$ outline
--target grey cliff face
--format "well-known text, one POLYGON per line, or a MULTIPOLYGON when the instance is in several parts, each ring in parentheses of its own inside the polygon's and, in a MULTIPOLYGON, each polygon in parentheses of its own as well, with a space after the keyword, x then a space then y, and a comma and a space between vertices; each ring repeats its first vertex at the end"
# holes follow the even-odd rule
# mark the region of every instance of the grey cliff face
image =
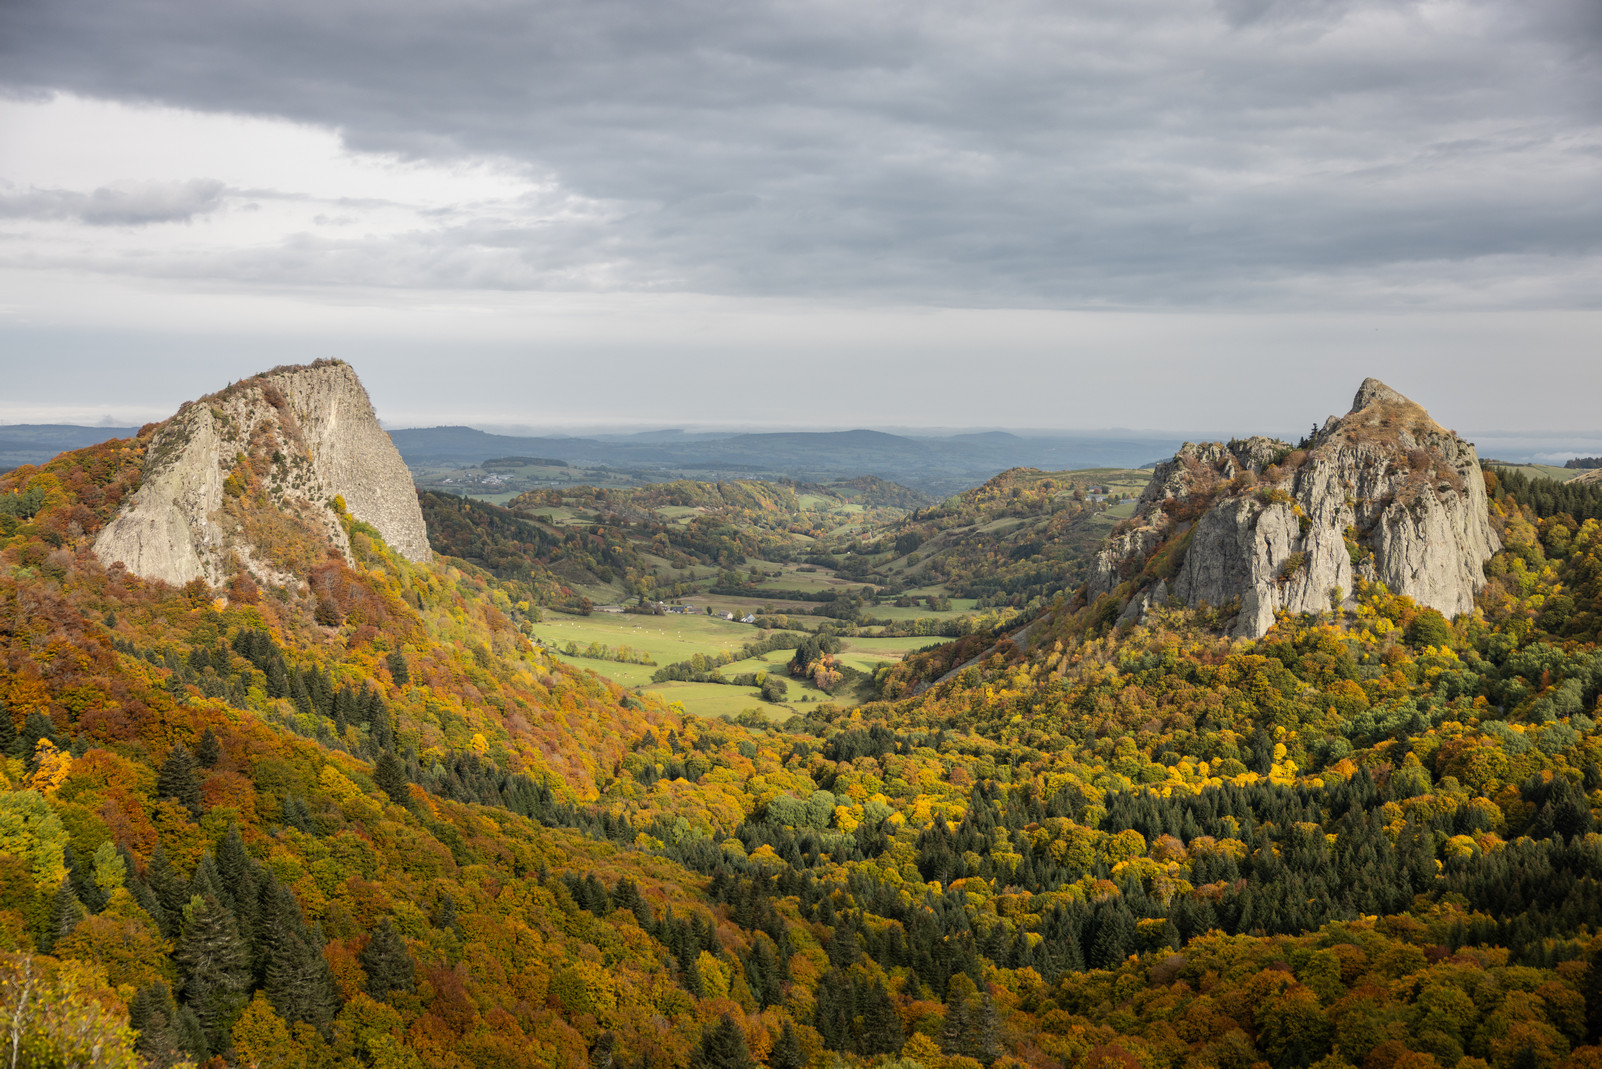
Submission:
POLYGON ((197 578, 218 587, 240 568, 267 582, 280 583, 295 579, 265 543, 279 537, 286 522, 302 533, 322 534, 331 548, 350 559, 350 544, 331 502, 342 497, 350 515, 375 527, 389 546, 411 561, 430 559, 425 527, 408 469, 377 419, 365 390, 349 365, 329 363, 273 370, 186 405, 155 432, 148 449, 141 487, 96 540, 95 553, 105 565, 120 562, 138 576, 180 585, 197 578))
POLYGON ((1383 582, 1389 589, 1450 616, 1472 610, 1474 594, 1484 585, 1483 563, 1500 547, 1488 519, 1486 496, 1474 447, 1434 423, 1420 407, 1372 377, 1363 383, 1347 416, 1329 419, 1303 450, 1266 438, 1185 446, 1173 459, 1158 466, 1128 527, 1116 533, 1099 555, 1088 590, 1092 599, 1111 592, 1134 576, 1130 605, 1160 604, 1170 596, 1186 606, 1238 607, 1233 630, 1238 636, 1259 637, 1272 626, 1277 611, 1320 611, 1348 597, 1359 579, 1383 582), (1141 575, 1147 556, 1179 538, 1182 558, 1165 583, 1141 575))

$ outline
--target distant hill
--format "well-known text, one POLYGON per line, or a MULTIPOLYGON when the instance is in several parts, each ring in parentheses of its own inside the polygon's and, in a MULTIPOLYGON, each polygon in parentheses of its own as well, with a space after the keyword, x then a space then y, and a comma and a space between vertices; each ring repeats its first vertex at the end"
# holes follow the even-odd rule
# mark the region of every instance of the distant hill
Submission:
POLYGON ((42 464, 62 452, 84 448, 112 439, 133 437, 137 432, 137 427, 91 427, 75 425, 40 424, 18 424, 14 425, 0 425, 0 470, 7 470, 27 464, 42 464))
POLYGON ((1136 467, 1179 447, 1180 439, 1095 436, 1027 437, 996 431, 938 437, 908 436, 869 430, 696 435, 654 433, 630 437, 584 438, 527 437, 493 434, 465 427, 395 429, 390 436, 412 467, 445 462, 473 464, 513 454, 546 457, 578 464, 660 472, 664 479, 699 474, 725 478, 781 476, 809 481, 873 475, 932 494, 945 495, 970 487, 1012 467, 1034 467, 1051 470, 1136 467))

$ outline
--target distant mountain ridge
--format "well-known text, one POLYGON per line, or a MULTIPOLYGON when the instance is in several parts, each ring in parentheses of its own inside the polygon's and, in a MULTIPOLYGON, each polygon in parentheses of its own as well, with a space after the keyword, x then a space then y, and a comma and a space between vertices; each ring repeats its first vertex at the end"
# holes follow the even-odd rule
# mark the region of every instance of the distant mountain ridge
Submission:
POLYGON ((134 437, 138 427, 106 426, 88 426, 61 424, 15 424, 0 426, 0 470, 7 470, 27 464, 42 464, 63 452, 84 448, 110 439, 134 437))
POLYGON ((659 469, 666 473, 705 471, 746 475, 783 475, 798 478, 876 476, 942 496, 981 482, 1015 466, 1054 469, 1142 466, 1171 453, 1182 443, 1178 438, 1093 436, 1023 437, 996 430, 939 437, 908 436, 863 429, 840 431, 787 431, 720 436, 651 434, 643 437, 603 438, 524 437, 494 434, 466 427, 400 428, 389 433, 409 465, 445 462, 474 463, 505 455, 539 455, 575 463, 637 469, 659 469))

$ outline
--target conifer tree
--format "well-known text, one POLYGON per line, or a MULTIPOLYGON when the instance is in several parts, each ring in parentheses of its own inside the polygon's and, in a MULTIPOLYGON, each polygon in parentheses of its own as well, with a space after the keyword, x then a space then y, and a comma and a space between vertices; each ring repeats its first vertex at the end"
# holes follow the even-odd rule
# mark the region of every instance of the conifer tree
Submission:
POLYGON ((698 1069, 753 1069, 747 1042, 743 1031, 729 1013, 724 1013, 718 1023, 704 1029, 696 1063, 698 1069))
POLYGON ((204 811, 200 789, 200 782, 194 759, 182 745, 173 745, 158 775, 157 786, 158 797, 173 799, 186 808, 194 819, 198 820, 204 811))
POLYGON ((4 700, 0 700, 0 756, 19 756, 19 736, 9 710, 4 700))
POLYGON ((108 895, 94 881, 92 860, 87 863, 74 852, 69 843, 64 849, 64 859, 68 868, 73 891, 87 913, 99 913, 105 906, 108 895))
POLYGON ((436 928, 450 930, 459 938, 463 935, 457 915, 457 908, 454 898, 448 893, 443 893, 432 918, 432 923, 436 928))
POLYGON ((176 938, 182 925, 183 911, 190 898, 187 887, 170 865, 159 842, 146 867, 146 878, 154 897, 161 907, 161 913, 151 913, 167 938, 176 938))
POLYGON ((895 1007, 881 981, 876 978, 862 999, 862 1025, 858 1053, 865 1055, 886 1054, 898 1052, 905 1038, 903 1026, 895 1007))
POLYGON ((402 763, 392 749, 385 749, 380 755, 374 767, 373 779, 375 784, 382 789, 392 802, 403 805, 409 800, 408 786, 402 763))
POLYGON ((948 987, 946 1017, 941 1039, 941 1048, 944 1053, 974 1058, 987 1065, 1000 1055, 998 1015, 987 993, 981 993, 967 974, 959 973, 952 977, 948 987))
POLYGON ((387 662, 390 672, 396 686, 403 688, 409 684, 410 680, 409 667, 404 652, 398 649, 393 651, 388 655, 387 662))
POLYGON ((53 722, 41 712, 34 711, 27 714, 19 740, 20 756, 31 760, 36 754, 39 739, 47 739, 59 749, 65 748, 53 722))
POLYGON ((61 881, 52 902, 46 926, 38 942, 40 953, 52 953, 58 940, 67 936, 88 913, 72 887, 72 882, 70 878, 61 881))
POLYGON ((205 1041, 210 1049, 220 1051, 228 1049, 228 1029, 246 1001, 245 996, 250 984, 247 949, 240 935, 233 915, 215 896, 192 899, 187 911, 188 915, 173 955, 184 975, 184 1005, 192 1010, 204 1033, 205 1041))
POLYGON ((1103 913, 1091 950, 1089 962, 1092 968, 1107 969, 1114 968, 1123 962, 1135 948, 1136 930, 1133 918, 1121 899, 1116 899, 1103 913))
POLYGON ((214 869, 224 902, 234 914, 241 936, 247 947, 252 948, 258 943, 259 901, 259 888, 263 875, 267 873, 247 852, 237 825, 231 823, 228 831, 218 845, 214 860, 214 869))
POLYGON ((215 766, 221 755, 221 749, 220 742, 212 729, 208 725, 197 744, 195 759, 200 766, 210 768, 215 766))
POLYGON ((768 1059, 768 1069, 804 1069, 807 1063, 790 1020, 785 1018, 779 1037, 774 1043, 768 1059))
POLYGON ((157 981, 139 989, 129 1003, 129 1025, 139 1033, 135 1043, 135 1050, 152 1066, 165 1067, 177 1060, 177 1021, 178 1011, 169 988, 164 982, 157 981))
POLYGON ((768 939, 756 938, 751 953, 744 958, 743 962, 747 983, 760 1008, 776 1005, 780 1000, 782 994, 778 974, 778 965, 774 954, 769 948, 768 939))
POLYGON ((266 690, 270 697, 280 698, 290 696, 292 687, 292 682, 281 657, 275 655, 268 663, 267 667, 264 671, 266 682, 266 690))
POLYGON ((172 1043, 177 1052, 188 1055, 193 1062, 203 1062, 213 1050, 201 1019, 190 1005, 185 1004, 178 1007, 171 1031, 172 1043))
POLYGON ((358 960, 367 976, 366 990, 373 999, 386 1000, 392 991, 411 992, 415 990, 415 964, 405 944, 389 920, 385 919, 374 931, 367 945, 358 956, 358 960))
POLYGON ((687 951, 680 959, 683 986, 692 996, 698 999, 705 996, 703 983, 697 960, 697 956, 687 951))
POLYGON ((338 997, 328 964, 322 953, 322 941, 317 932, 305 925, 298 902, 288 888, 275 883, 271 914, 266 919, 264 989, 275 1012, 287 1022, 304 1021, 323 1031, 329 1027, 338 1008, 338 997))
POLYGON ((612 1031, 608 1030, 602 1032, 591 1046, 588 1053, 588 1064, 591 1069, 612 1069, 615 1062, 616 1044, 616 1036, 612 1031))
POLYGON ((202 856, 191 879, 188 889, 188 899, 213 897, 226 904, 231 898, 224 889, 222 880, 217 868, 214 854, 208 850, 202 856))

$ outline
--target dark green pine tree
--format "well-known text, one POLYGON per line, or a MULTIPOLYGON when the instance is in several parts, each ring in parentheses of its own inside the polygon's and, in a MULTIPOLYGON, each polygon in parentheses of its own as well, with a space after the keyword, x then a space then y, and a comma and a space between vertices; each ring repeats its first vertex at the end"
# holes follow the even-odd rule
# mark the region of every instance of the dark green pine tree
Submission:
POLYGON ((74 892, 86 911, 92 914, 98 913, 105 907, 108 897, 105 891, 94 882, 92 860, 87 862, 74 851, 69 843, 64 850, 64 860, 74 892))
POLYGON ((434 926, 439 929, 452 931, 460 939, 463 934, 457 914, 457 907, 453 897, 448 893, 444 893, 431 919, 434 926))
POLYGON ((825 948, 831 968, 844 969, 853 964, 861 955, 860 946, 853 929, 849 923, 842 921, 825 941, 825 948))
POLYGON ((19 752, 19 737, 8 707, 4 701, 0 699, 0 756, 21 756, 19 752))
POLYGON ((409 800, 409 792, 403 764, 392 749, 385 749, 380 755, 374 767, 373 780, 394 803, 405 805, 409 800))
POLYGON ((240 903, 255 899, 258 866, 245 847, 238 825, 231 822, 227 831, 217 846, 213 861, 218 880, 229 904, 237 913, 240 903))
POLYGON ((202 856, 188 887, 188 895, 190 899, 212 897, 226 904, 230 901, 230 896, 225 892, 222 879, 216 865, 215 856, 211 851, 207 851, 202 856))
MULTIPOLYGON (((156 924, 159 929, 166 930, 166 912, 157 896, 146 880, 129 876, 127 883, 128 890, 136 902, 156 924)), ((137 870, 130 863, 126 869, 131 873, 137 870)))
POLYGON ((807 1062, 794 1031, 790 1020, 785 1018, 780 1035, 774 1043, 767 1062, 769 1069, 805 1069, 807 1062))
POLYGON ((292 672, 289 678, 290 686, 289 695, 299 711, 305 715, 313 715, 317 712, 313 698, 301 672, 292 672))
POLYGON ((387 1000, 392 991, 415 992, 415 963, 405 944, 389 920, 385 919, 374 931, 366 946, 357 958, 367 976, 366 990, 373 999, 387 1000))
POLYGON ((1587 1037, 1591 1043, 1595 1043, 1602 1038, 1602 951, 1594 951, 1590 957, 1588 968, 1584 974, 1580 986, 1585 1003, 1587 1037))
POLYGON ((217 848, 214 865, 223 900, 233 912, 241 935, 248 947, 254 947, 258 943, 259 905, 259 886, 266 871, 247 853, 237 824, 232 824, 217 848))
POLYGON ((697 999, 704 997, 704 987, 697 960, 697 956, 687 953, 680 959, 683 986, 687 992, 697 999))
POLYGON ((214 896, 208 895, 191 904, 188 918, 173 954, 184 977, 184 1007, 192 1010, 202 1029, 209 1049, 221 1052, 229 1047, 231 1026, 244 1006, 251 981, 247 949, 231 912, 214 896))
POLYGON ((841 970, 831 969, 823 978, 816 990, 813 1024, 830 1050, 849 1050, 853 1041, 851 1026, 858 1011, 856 1003, 856 987, 841 970))
POLYGON ((288 888, 276 883, 270 916, 266 918, 264 991, 276 1012, 288 1022, 304 1021, 326 1032, 338 1008, 338 996, 328 964, 322 953, 322 941, 316 932, 306 926, 298 903, 288 888))
POLYGON ((281 657, 273 656, 264 670, 267 694, 271 697, 280 698, 290 696, 292 684, 281 657))
POLYGON ((161 928, 164 936, 170 939, 177 937, 181 928, 184 908, 190 899, 187 887, 168 862, 162 847, 158 844, 146 867, 146 881, 161 908, 161 914, 151 913, 161 928))
POLYGON ((198 1063, 207 1059, 212 1049, 203 1024, 199 1017, 190 1005, 186 1004, 179 1007, 171 1031, 173 1045, 177 1052, 188 1055, 191 1060, 198 1063))
POLYGON ((777 961, 767 939, 758 937, 755 941, 751 952, 743 961, 748 986, 761 1008, 777 1005, 782 995, 777 961))
POLYGON ((221 749, 220 742, 211 728, 207 727, 197 744, 195 758, 199 765, 208 768, 214 768, 221 756, 221 749))
POLYGON ((40 739, 48 739, 59 749, 66 749, 56 729, 54 722, 42 713, 35 711, 27 714, 18 742, 21 751, 18 755, 32 760, 36 755, 37 745, 40 739))
POLYGON ((158 775, 157 786, 158 797, 173 799, 186 808, 197 821, 204 812, 200 789, 200 780, 194 759, 182 745, 175 745, 170 751, 158 775))
POLYGON ((862 998, 862 1025, 858 1043, 858 1053, 864 1055, 897 1053, 906 1037, 899 1015, 882 982, 876 979, 862 998))
POLYGON ((129 1004, 129 1024, 138 1034, 135 1044, 136 1051, 152 1066, 168 1066, 178 1059, 176 1027, 177 1009, 170 990, 165 983, 158 981, 138 990, 129 1004))
POLYGON ((387 661, 390 672, 396 686, 403 688, 410 682, 409 666, 403 651, 397 649, 388 655, 387 661))
POLYGON ((72 886, 72 882, 69 878, 63 880, 54 896, 45 927, 38 941, 39 952, 47 954, 52 953, 58 940, 68 935, 87 914, 72 886))
POLYGON ((974 983, 966 974, 958 973, 949 981, 947 997, 947 1012, 941 1039, 942 1050, 946 1053, 974 1058, 987 1065, 1000 1055, 998 1014, 987 993, 980 993, 974 983))
POLYGON ((1091 948, 1089 963, 1092 968, 1111 969, 1121 964, 1135 948, 1136 928, 1134 920, 1128 909, 1120 899, 1114 901, 1101 917, 1096 936, 1091 948))
POLYGON ((724 1013, 718 1023, 704 1029, 701 1044, 692 1062, 696 1069, 752 1069, 753 1065, 743 1031, 729 1013, 724 1013))
POLYGON ((602 1032, 591 1046, 588 1055, 588 1064, 591 1069, 613 1069, 616 1056, 616 1037, 612 1031, 608 1030, 602 1032))

